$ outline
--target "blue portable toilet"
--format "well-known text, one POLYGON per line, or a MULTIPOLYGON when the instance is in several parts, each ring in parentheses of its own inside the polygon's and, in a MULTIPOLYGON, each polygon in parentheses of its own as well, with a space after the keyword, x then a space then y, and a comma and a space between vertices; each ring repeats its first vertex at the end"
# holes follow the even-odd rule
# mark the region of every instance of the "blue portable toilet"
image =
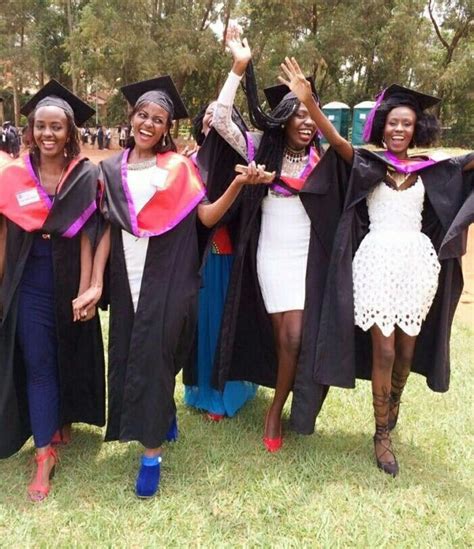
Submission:
MULTIPOLYGON (((340 134, 340 135, 348 139, 349 127, 350 107, 346 104, 341 102, 333 101, 321 107, 324 113, 340 134)), ((328 143, 324 138, 320 141, 323 143, 328 143)))
POLYGON ((364 144, 363 135, 364 126, 369 113, 375 105, 375 101, 371 101, 367 100, 359 103, 353 107, 352 130, 352 144, 355 146, 360 146, 364 144))

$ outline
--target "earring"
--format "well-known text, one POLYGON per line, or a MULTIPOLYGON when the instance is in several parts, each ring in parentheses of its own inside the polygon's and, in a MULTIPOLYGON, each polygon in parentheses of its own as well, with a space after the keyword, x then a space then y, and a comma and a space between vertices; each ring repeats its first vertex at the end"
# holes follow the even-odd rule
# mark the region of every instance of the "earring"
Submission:
POLYGON ((382 139, 382 142, 383 148, 387 149, 387 147, 386 143, 384 139, 382 139))
POLYGON ((166 146, 167 145, 166 134, 165 134, 162 139, 163 143, 162 142, 163 146, 166 146))

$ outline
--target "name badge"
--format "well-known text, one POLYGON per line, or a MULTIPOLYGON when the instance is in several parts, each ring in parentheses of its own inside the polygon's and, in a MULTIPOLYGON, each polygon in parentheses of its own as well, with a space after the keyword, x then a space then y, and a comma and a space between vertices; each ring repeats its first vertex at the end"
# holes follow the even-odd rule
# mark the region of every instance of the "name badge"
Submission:
POLYGON ((23 207, 40 201, 40 197, 39 193, 37 189, 31 189, 31 190, 20 192, 16 194, 17 201, 20 207, 23 207))
POLYGON ((167 180, 169 171, 159 167, 155 167, 152 174, 151 179, 149 183, 157 189, 162 190, 167 187, 167 180))

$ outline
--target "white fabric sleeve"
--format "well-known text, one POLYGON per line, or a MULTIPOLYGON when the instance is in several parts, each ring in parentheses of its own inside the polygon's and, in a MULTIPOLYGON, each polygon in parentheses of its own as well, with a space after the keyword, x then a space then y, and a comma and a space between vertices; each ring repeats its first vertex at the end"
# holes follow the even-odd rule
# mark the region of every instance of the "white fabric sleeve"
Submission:
POLYGON ((232 110, 237 90, 242 78, 231 71, 228 76, 222 88, 217 100, 213 115, 212 125, 225 141, 243 157, 247 159, 247 144, 246 139, 239 128, 232 120, 232 110))

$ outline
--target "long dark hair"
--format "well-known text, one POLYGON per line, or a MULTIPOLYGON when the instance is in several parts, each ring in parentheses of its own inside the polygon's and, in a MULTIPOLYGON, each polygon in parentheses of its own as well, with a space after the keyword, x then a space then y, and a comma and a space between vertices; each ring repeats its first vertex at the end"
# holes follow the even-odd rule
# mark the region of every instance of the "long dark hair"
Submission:
MULTIPOLYGON (((296 97, 283 100, 268 114, 262 110, 258 97, 258 92, 255 75, 252 63, 251 61, 246 68, 245 88, 249 109, 249 115, 252 123, 255 127, 263 132, 262 138, 255 159, 256 163, 265 165, 267 171, 276 171, 278 177, 281 173, 281 170, 286 141, 285 127, 287 122, 298 110, 300 102, 296 97)), ((319 153, 320 147, 317 131, 309 146, 313 145, 319 153)))
MULTIPOLYGON (((154 146, 152 150, 154 154, 163 153, 171 151, 173 152, 177 152, 177 147, 172 138, 170 131, 172 125, 172 121, 171 117, 168 112, 167 129, 165 133, 158 143, 154 146), (165 141, 165 144, 162 142, 165 141)), ((138 111, 141 108, 150 102, 146 100, 138 101, 134 106, 129 115, 129 136, 126 144, 127 148, 134 148, 135 144, 135 140, 131 134, 131 121, 133 117, 138 111)))
MULTIPOLYGON (((68 163, 79 155, 81 151, 80 146, 79 132, 73 118, 67 111, 63 111, 66 116, 68 128, 67 137, 67 141, 64 149, 66 158, 68 163)), ((36 109, 29 114, 28 118, 28 122, 24 139, 24 143, 28 146, 31 156, 38 165, 40 162, 40 151, 34 139, 34 128, 36 109)))

